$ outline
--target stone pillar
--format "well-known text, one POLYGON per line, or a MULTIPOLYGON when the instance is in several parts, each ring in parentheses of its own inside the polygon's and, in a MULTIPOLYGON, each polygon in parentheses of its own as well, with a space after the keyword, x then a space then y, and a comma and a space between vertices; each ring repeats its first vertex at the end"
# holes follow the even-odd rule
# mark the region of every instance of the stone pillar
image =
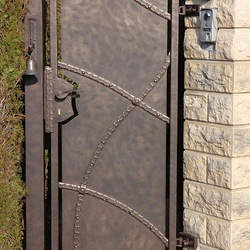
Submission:
POLYGON ((200 23, 199 18, 194 17, 185 19, 186 31, 184 45, 184 51, 186 60, 185 67, 185 79, 184 110, 185 121, 184 128, 184 215, 184 231, 199 236, 199 250, 250 250, 250 244, 250 0, 188 0, 185 4, 200 4, 202 8, 218 8, 217 20, 219 28, 217 42, 213 50, 203 49, 199 41, 200 23))

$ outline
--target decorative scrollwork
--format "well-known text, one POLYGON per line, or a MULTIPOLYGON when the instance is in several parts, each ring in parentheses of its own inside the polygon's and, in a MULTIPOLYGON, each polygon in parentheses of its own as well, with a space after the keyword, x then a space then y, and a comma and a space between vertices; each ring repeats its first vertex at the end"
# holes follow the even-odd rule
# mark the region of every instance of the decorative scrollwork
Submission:
POLYGON ((148 2, 144 0, 132 0, 148 10, 161 17, 168 20, 171 20, 171 14, 170 14, 159 8, 148 2))
POLYGON ((45 131, 49 133, 52 132, 53 132, 53 121, 54 117, 53 104, 53 89, 52 72, 52 68, 48 67, 45 67, 44 80, 44 109, 45 127, 45 131))
MULTIPOLYGON (((88 182, 91 175, 94 167, 106 143, 118 127, 127 116, 137 107, 141 108, 155 117, 165 122, 169 123, 169 117, 168 117, 154 109, 145 103, 143 101, 160 81, 167 70, 170 64, 170 54, 169 54, 159 70, 153 78, 148 84, 144 92, 141 93, 136 97, 119 87, 115 84, 97 75, 87 71, 68 64, 62 62, 58 62, 58 67, 72 72, 88 78, 114 91, 127 99, 131 101, 131 103, 116 119, 113 123, 108 129, 99 143, 90 160, 86 169, 85 170, 81 184, 81 186, 83 191, 79 192, 78 199, 76 205, 74 227, 74 249, 79 249, 79 238, 80 220, 81 212, 82 208, 83 196, 89 189, 87 189, 88 182)), ((149 227, 152 232, 166 245, 168 240, 161 234, 159 238, 159 230, 157 231, 154 226, 150 224, 146 224, 146 226, 150 225, 149 227), (162 241, 162 236, 164 237, 162 241)), ((137 213, 133 213, 136 215, 133 217, 137 217, 137 213)), ((145 225, 145 220, 141 221, 145 225)))
POLYGON ((161 242, 167 247, 168 247, 168 239, 162 234, 158 228, 157 228, 150 222, 140 214, 138 212, 126 205, 116 199, 113 198, 100 192, 95 191, 86 187, 84 188, 84 192, 82 186, 79 186, 60 182, 59 184, 59 188, 78 192, 79 194, 79 199, 76 213, 75 218, 75 237, 80 234, 78 230, 80 226, 80 213, 79 209, 81 209, 82 205, 81 206, 83 199, 83 194, 89 195, 103 201, 108 203, 116 207, 130 215, 136 219, 149 229, 156 237, 158 237, 161 242))
POLYGON ((77 67, 71 65, 63 62, 58 62, 58 68, 66 70, 72 72, 90 79, 104 86, 117 93, 128 100, 133 104, 140 107, 142 109, 157 118, 165 122, 169 123, 170 119, 169 117, 165 115, 153 108, 148 105, 142 101, 148 94, 156 85, 162 77, 170 64, 170 55, 169 55, 163 65, 161 66, 162 70, 158 71, 152 82, 150 82, 148 87, 147 87, 145 92, 140 94, 138 97, 136 97, 120 87, 113 83, 93 73, 77 67))

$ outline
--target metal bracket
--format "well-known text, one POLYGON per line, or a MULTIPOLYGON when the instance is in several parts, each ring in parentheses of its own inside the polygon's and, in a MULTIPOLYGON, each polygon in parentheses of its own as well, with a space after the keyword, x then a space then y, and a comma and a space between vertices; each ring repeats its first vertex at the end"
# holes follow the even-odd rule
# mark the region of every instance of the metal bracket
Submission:
POLYGON ((178 233, 177 243, 177 247, 188 247, 190 249, 197 249, 198 245, 198 238, 189 234, 181 232, 182 233, 178 233))
POLYGON ((195 16, 199 16, 200 9, 200 5, 183 5, 179 7, 179 13, 180 15, 190 17, 195 16))
POLYGON ((44 76, 45 81, 44 86, 44 108, 45 128, 45 132, 49 133, 53 132, 53 126, 54 122, 62 122, 68 119, 74 115, 72 104, 72 99, 69 94, 75 91, 74 86, 65 80, 61 79, 57 77, 53 77, 53 69, 46 66, 44 76))

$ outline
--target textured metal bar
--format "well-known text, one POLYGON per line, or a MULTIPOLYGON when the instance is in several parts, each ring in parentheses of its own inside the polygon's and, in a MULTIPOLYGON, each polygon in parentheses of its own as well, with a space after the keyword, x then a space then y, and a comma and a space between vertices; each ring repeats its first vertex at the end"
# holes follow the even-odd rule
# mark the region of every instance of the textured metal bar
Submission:
POLYGON ((177 149, 178 127, 178 67, 179 37, 179 0, 172 0, 172 9, 171 32, 171 77, 170 96, 171 100, 170 109, 170 118, 171 116, 170 125, 170 163, 169 186, 169 250, 176 250, 176 244, 177 212, 177 149))
POLYGON ((53 69, 47 66, 45 68, 44 77, 45 81, 44 82, 44 108, 45 130, 48 134, 53 132, 54 123, 62 122, 70 118, 74 113, 72 106, 72 98, 68 95, 74 91, 73 86, 69 82, 58 77, 53 77, 53 69))
MULTIPOLYGON (((59 166, 58 157, 59 157, 58 152, 58 124, 54 122, 53 126, 54 131, 51 135, 51 250, 58 250, 59 248, 59 205, 58 174, 58 164, 59 166)), ((50 0, 50 56, 51 68, 53 68, 52 75, 54 79, 57 77, 57 60, 58 62, 57 53, 57 0, 50 0)))
MULTIPOLYGON (((133 217, 139 221, 151 231, 157 237, 158 237, 161 242, 167 247, 168 247, 168 239, 151 223, 145 218, 133 209, 119 201, 107 195, 103 194, 100 192, 95 191, 88 188, 84 188, 83 186, 79 186, 60 182, 59 184, 59 188, 65 189, 73 191, 79 192, 80 198, 82 200, 83 195, 86 194, 94 197, 110 204, 122 210, 133 217)), ((80 214, 78 214, 76 219, 80 220, 80 214)))
POLYGON ((58 67, 61 69, 67 70, 83 76, 92 80, 108 88, 122 96, 130 101, 135 105, 138 106, 147 112, 159 119, 165 122, 169 123, 169 117, 168 117, 160 112, 151 107, 142 101, 148 94, 156 85, 160 80, 167 70, 170 64, 170 55, 169 55, 164 63, 161 67, 162 70, 157 72, 157 74, 153 77, 153 81, 149 83, 149 87, 146 89, 145 93, 141 93, 138 97, 136 97, 129 93, 125 90, 113 83, 101 77, 83 69, 78 68, 68 64, 62 62, 58 62, 58 67))
POLYGON ((26 249, 31 250, 35 249, 40 250, 44 250, 44 146, 43 107, 43 24, 42 17, 43 1, 37 0, 30 0, 28 7, 29 11, 25 19, 25 46, 28 47, 32 41, 35 43, 35 49, 32 53, 37 63, 39 73, 35 76, 25 76, 25 163, 26 185, 28 190, 28 194, 26 198, 26 220, 25 224, 26 234, 26 249))
POLYGON ((58 148, 59 150, 58 139, 59 141, 58 134, 58 124, 54 124, 53 132, 51 135, 51 249, 54 250, 58 250, 59 248, 59 198, 58 181, 59 183, 58 176, 59 163, 58 160, 59 155, 58 148))
POLYGON ((156 110, 143 102, 141 102, 137 105, 147 112, 159 119, 167 123, 171 122, 170 121, 170 118, 167 116, 156 110))
POLYGON ((54 118, 53 105, 54 100, 52 76, 52 68, 48 67, 45 67, 44 80, 44 109, 45 127, 45 131, 48 133, 52 133, 53 131, 53 122, 54 118))
POLYGON ((51 68, 53 68, 53 76, 56 77, 57 75, 57 69, 58 55, 57 53, 58 49, 57 42, 58 44, 57 37, 57 0, 50 0, 50 56, 51 68))
POLYGON ((104 135, 97 147, 87 167, 83 176, 82 183, 83 186, 87 186, 89 178, 90 178, 92 171, 98 158, 102 151, 102 150, 109 139, 118 127, 127 116, 133 111, 136 106, 132 105, 131 105, 127 107, 127 108, 121 115, 117 117, 116 121, 110 126, 104 135))
POLYGON ((150 11, 159 16, 165 19, 170 20, 171 20, 171 15, 163 10, 144 0, 134 0, 134 1, 150 11))

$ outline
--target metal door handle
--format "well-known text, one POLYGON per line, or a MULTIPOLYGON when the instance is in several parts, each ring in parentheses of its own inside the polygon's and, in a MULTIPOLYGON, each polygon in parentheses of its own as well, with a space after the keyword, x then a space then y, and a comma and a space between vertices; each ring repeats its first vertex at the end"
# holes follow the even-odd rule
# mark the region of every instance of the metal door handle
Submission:
POLYGON ((73 90, 69 90, 65 91, 58 90, 55 95, 58 99, 63 99, 65 98, 70 94, 74 93, 78 93, 83 92, 82 90, 74 89, 73 90))

